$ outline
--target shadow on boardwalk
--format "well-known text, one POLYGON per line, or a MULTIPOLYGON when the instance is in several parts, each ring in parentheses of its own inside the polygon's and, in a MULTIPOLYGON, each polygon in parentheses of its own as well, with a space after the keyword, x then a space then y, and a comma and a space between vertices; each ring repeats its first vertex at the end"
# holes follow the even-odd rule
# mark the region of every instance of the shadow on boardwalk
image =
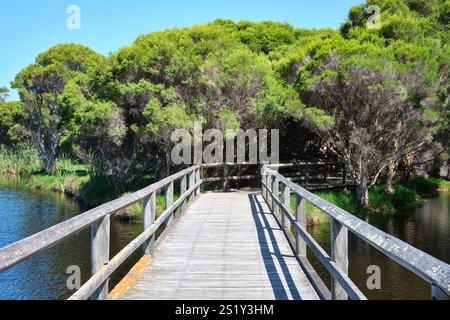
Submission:
POLYGON ((254 219, 257 230, 258 239, 260 246, 261 254, 263 258, 265 267, 274 291, 275 296, 277 300, 288 300, 288 293, 289 291, 293 299, 300 300, 301 296, 298 290, 288 267, 285 261, 286 255, 283 255, 277 242, 274 232, 274 230, 281 231, 279 226, 275 230, 270 224, 266 216, 271 214, 270 212, 266 212, 261 202, 258 198, 256 194, 250 194, 249 199, 251 206, 253 219, 254 219), (282 281, 277 265, 281 268, 282 273, 287 285, 282 281), (270 240, 270 244, 267 238, 266 233, 270 240))

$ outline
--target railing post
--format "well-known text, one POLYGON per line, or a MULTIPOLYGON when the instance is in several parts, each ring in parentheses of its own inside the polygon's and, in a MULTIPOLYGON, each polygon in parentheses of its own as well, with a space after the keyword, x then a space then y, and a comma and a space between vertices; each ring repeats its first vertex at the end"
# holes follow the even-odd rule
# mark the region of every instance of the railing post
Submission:
MULTIPOLYGON (((195 184, 195 176, 196 178, 195 170, 194 170, 189 173, 188 185, 188 189, 191 189, 195 184)), ((190 194, 188 197, 188 203, 192 202, 192 201, 194 197, 194 193, 195 192, 191 193, 190 194)))
POLYGON ((225 164, 223 167, 223 173, 224 177, 223 188, 224 191, 228 191, 229 188, 228 173, 229 170, 228 165, 225 164))
MULTIPOLYGON (((264 165, 263 165, 261 169, 261 179, 264 185, 268 186, 268 176, 266 173, 266 171, 264 165)), ((267 203, 268 201, 268 192, 267 188, 262 185, 261 189, 263 197, 266 201, 267 203)))
MULTIPOLYGON (((203 166, 202 165, 199 169, 199 178, 200 180, 203 179, 205 170, 203 166)), ((202 185, 199 188, 199 193, 202 194, 200 193, 204 192, 205 188, 204 189, 204 184, 200 184, 202 185)))
MULTIPOLYGON (((173 202, 174 190, 174 185, 173 180, 171 183, 166 186, 165 193, 165 208, 166 210, 171 206, 173 205, 174 201, 173 202)), ((174 219, 174 213, 175 215, 174 211, 167 220, 166 224, 166 228, 170 227, 174 219)))
POLYGON ((270 199, 270 208, 273 214, 275 214, 275 206, 276 204, 274 198, 276 197, 275 190, 276 181, 276 177, 272 175, 271 177, 270 175, 270 189, 271 195, 269 201, 270 199))
MULTIPOLYGON (((156 216, 156 192, 153 192, 152 194, 144 199, 143 218, 143 229, 144 231, 151 227, 154 224, 156 216)), ((156 235, 151 236, 143 245, 143 251, 144 255, 152 255, 154 252, 154 250, 156 235)))
POLYGON ((450 296, 448 295, 441 289, 437 286, 433 284, 432 287, 432 300, 450 300, 450 296))
POLYGON ((286 216, 286 214, 291 214, 289 213, 291 212, 290 197, 290 188, 283 183, 282 184, 282 204, 289 210, 287 211, 289 212, 285 213, 283 209, 281 209, 281 215, 282 213, 281 219, 282 223, 282 227, 285 229, 289 228, 289 220, 286 216))
MULTIPOLYGON (((300 195, 296 194, 295 195, 295 219, 297 223, 299 223, 306 231, 307 223, 306 204, 306 200, 301 197, 300 195)), ((307 245, 306 243, 297 231, 296 242, 296 252, 297 256, 302 257, 306 257, 307 253, 307 245)))
MULTIPOLYGON (((201 168, 199 168, 195 170, 195 183, 198 183, 201 179, 201 168)), ((197 187, 199 188, 196 188, 195 192, 195 196, 199 196, 201 193, 201 186, 197 187)))
MULTIPOLYGON (((331 259, 336 262, 338 266, 344 273, 348 275, 348 230, 344 227, 338 222, 334 219, 332 219, 331 226, 331 259)), ((348 296, 344 289, 343 289, 335 279, 332 279, 331 294, 332 292, 332 300, 347 300, 348 296)))
MULTIPOLYGON (((182 175, 184 176, 180 179, 180 197, 184 196, 184 195, 186 192, 186 181, 187 183, 186 175, 182 175)), ((184 213, 186 205, 186 200, 183 200, 180 206, 180 213, 184 213)))
MULTIPOLYGON (((91 226, 91 271, 93 275, 100 271, 105 265, 109 263, 110 245, 110 215, 106 215, 103 219, 96 223, 91 226)), ((96 300, 107 300, 109 291, 109 280, 106 280, 91 297, 91 299, 96 300)))

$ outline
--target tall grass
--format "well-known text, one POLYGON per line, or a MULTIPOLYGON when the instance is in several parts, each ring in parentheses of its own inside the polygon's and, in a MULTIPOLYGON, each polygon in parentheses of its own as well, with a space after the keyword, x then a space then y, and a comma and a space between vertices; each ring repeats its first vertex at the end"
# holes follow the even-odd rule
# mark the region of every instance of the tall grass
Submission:
POLYGON ((22 144, 17 147, 13 150, 6 147, 4 145, 0 145, 0 174, 4 175, 19 176, 29 176, 36 172, 40 171, 42 167, 42 163, 39 157, 37 150, 33 147, 26 144, 22 144))

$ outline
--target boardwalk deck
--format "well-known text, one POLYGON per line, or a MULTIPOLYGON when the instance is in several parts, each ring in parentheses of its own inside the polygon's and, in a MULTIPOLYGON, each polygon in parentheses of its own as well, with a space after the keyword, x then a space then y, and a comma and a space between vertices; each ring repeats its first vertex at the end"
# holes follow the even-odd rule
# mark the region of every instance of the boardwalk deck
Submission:
POLYGON ((125 300, 152 300, 165 299, 180 300, 184 299, 193 300, 209 299, 214 300, 311 300, 319 298, 310 282, 298 263, 282 231, 279 227, 261 195, 244 192, 231 192, 229 193, 211 193, 203 194, 190 205, 184 217, 180 219, 157 249, 151 262, 141 270, 136 280, 119 298, 125 300))

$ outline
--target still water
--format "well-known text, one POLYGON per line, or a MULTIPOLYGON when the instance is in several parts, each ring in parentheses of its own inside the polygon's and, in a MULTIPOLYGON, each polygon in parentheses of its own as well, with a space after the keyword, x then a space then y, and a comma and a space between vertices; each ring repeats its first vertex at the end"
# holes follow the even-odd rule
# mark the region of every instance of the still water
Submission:
MULTIPOLYGON (((349 275, 356 285, 361 289, 368 299, 386 299, 429 300, 431 296, 431 285, 397 264, 349 232, 349 275), (367 290, 367 284, 368 277, 367 270, 369 266, 379 266, 381 270, 381 290, 367 290)), ((426 200, 421 207, 412 212, 399 212, 395 215, 377 214, 372 214, 364 220, 370 224, 445 262, 450 264, 450 194, 444 194, 436 198, 426 200)), ((309 232, 326 251, 330 254, 330 224, 324 224, 320 226, 309 228, 309 232)), ((328 273, 317 260, 313 259, 312 254, 308 252, 308 257, 315 268, 328 287, 331 280, 328 273)))
MULTIPOLYGON (((5 272, 0 274, 0 299, 65 299, 73 293, 66 288, 67 275, 66 271, 69 266, 75 265, 80 267, 82 272, 82 282, 86 281, 90 274, 90 231, 87 230, 5 272)), ((77 215, 86 210, 72 199, 56 193, 28 189, 19 181, 12 182, 0 179, 0 248, 8 245, 77 215)), ((369 299, 429 299, 431 294, 430 286, 413 274, 396 264, 362 241, 350 234, 349 243, 350 276, 369 299), (366 289, 367 267, 375 264, 381 268, 382 289, 373 291, 366 289)), ((428 200, 413 213, 399 213, 395 216, 383 215, 371 215, 365 221, 395 236, 445 262, 450 263, 450 194, 428 200)), ((119 222, 113 220, 111 226, 111 257, 141 233, 140 224, 119 222)), ((328 223, 318 227, 310 228, 310 232, 325 249, 330 253, 330 229, 328 223)), ((116 284, 139 259, 138 251, 111 278, 110 289, 116 284)), ((310 255, 311 261, 327 284, 331 282, 328 274, 310 255)))
MULTIPOLYGON (((90 277, 90 233, 89 228, 56 246, 24 262, 5 272, 0 274, 0 300, 43 299, 66 299, 74 292, 67 289, 66 283, 69 276, 66 272, 69 266, 80 266, 83 283, 90 277)), ((85 210, 73 199, 57 193, 27 189, 21 181, 10 181, 0 178, 0 248, 4 247, 77 215, 85 210)), ((111 251, 112 257, 141 233, 141 225, 134 223, 125 223, 113 220, 111 224, 111 251)), ((110 285, 111 289, 137 261, 139 255, 134 255, 113 275, 110 285)))

